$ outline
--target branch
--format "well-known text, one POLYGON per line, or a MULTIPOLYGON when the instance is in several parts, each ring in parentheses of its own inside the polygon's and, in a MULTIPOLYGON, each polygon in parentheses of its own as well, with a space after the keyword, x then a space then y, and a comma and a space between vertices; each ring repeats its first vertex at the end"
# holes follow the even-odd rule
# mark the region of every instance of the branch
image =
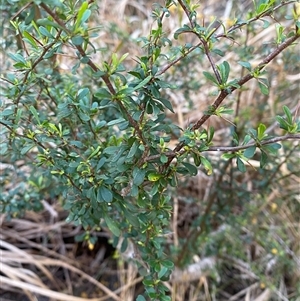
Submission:
POLYGON ((32 0, 31 2, 29 2, 17 11, 11 18, 11 20, 15 20, 23 11, 33 4, 32 0))
MULTIPOLYGON (((37 60, 32 64, 31 68, 27 71, 26 72, 22 81, 22 84, 25 85, 27 80, 30 73, 44 58, 44 57, 50 48, 55 45, 55 44, 58 40, 60 36, 62 31, 58 31, 58 32, 53 42, 48 45, 49 46, 44 47, 44 49, 43 51, 37 60)), ((15 102, 16 102, 17 106, 19 103, 21 98, 25 92, 27 90, 23 89, 19 94, 15 102)))
MULTIPOLYGON (((260 71, 271 61, 286 48, 295 42, 300 36, 297 32, 295 35, 287 39, 282 43, 262 61, 253 71, 260 71)), ((233 92, 239 88, 236 87, 233 87, 222 90, 221 91, 218 97, 217 97, 211 107, 215 110, 219 107, 226 97, 233 92)), ((200 128, 212 115, 207 114, 203 114, 203 116, 195 123, 191 129, 193 131, 200 128)), ((170 156, 168 161, 165 165, 165 169, 169 166, 171 162, 176 155, 182 148, 184 145, 183 141, 174 148, 172 157, 170 156)), ((254 78, 253 72, 246 75, 240 79, 237 83, 240 87, 253 78, 254 78)))
MULTIPOLYGON (((255 71, 260 71, 271 61, 286 48, 295 42, 300 36, 300 35, 296 34, 295 35, 291 37, 286 40, 281 44, 262 61, 254 70, 255 71)), ((216 110, 227 96, 239 88, 235 87, 231 87, 221 91, 219 95, 212 105, 213 109, 216 110)), ((196 122, 192 128, 192 130, 194 130, 198 129, 205 123, 207 119, 209 119, 211 115, 204 114, 197 122, 196 122)), ((250 80, 254 78, 254 72, 251 72, 246 75, 240 79, 237 83, 240 87, 250 80)))
POLYGON ((163 66, 162 70, 157 73, 156 76, 162 75, 164 73, 171 67, 174 65, 193 51, 199 47, 202 43, 198 43, 198 44, 188 49, 188 51, 187 51, 182 55, 168 64, 164 67, 163 66))
POLYGON ((210 53, 209 47, 207 42, 199 35, 197 35, 201 42, 202 42, 204 49, 204 51, 209 61, 215 75, 217 79, 219 84, 222 84, 222 80, 219 72, 217 68, 215 63, 214 62, 210 53))
MULTIPOLYGON (((241 150, 246 149, 252 146, 259 146, 268 145, 274 143, 291 139, 296 140, 300 140, 300 134, 286 134, 288 135, 273 138, 267 139, 264 140, 259 142, 259 145, 256 143, 251 143, 244 145, 237 146, 233 147, 229 146, 214 146, 208 147, 210 148, 204 151, 206 152, 214 151, 231 152, 235 152, 241 150)), ((164 153, 163 154, 169 158, 173 158, 177 155, 181 155, 187 151, 183 150, 182 150, 178 152, 177 153, 173 151, 168 151, 164 153)), ((158 154, 156 155, 149 156, 144 159, 144 162, 147 162, 155 160, 160 158, 162 154, 158 154)))
POLYGON ((297 2, 297 0, 291 0, 293 1, 283 2, 281 3, 269 11, 265 11, 258 15, 252 18, 247 21, 243 22, 233 25, 227 30, 226 34, 222 34, 216 35, 216 38, 225 37, 227 37, 227 34, 232 32, 242 27, 262 18, 262 17, 269 16, 278 9, 286 5, 297 2))
POLYGON ((193 29, 195 27, 195 23, 192 19, 191 16, 191 12, 188 8, 183 2, 182 0, 178 0, 178 2, 184 11, 189 20, 190 23, 193 29))
MULTIPOLYGON (((204 51, 210 63, 214 73, 217 79, 219 84, 222 84, 222 80, 219 72, 214 62, 210 53, 209 47, 206 39, 202 39, 204 38, 200 34, 193 31, 191 32, 194 34, 196 34, 204 48, 204 51)), ((195 28, 195 23, 192 19, 191 16, 191 12, 187 6, 183 3, 184 2, 180 0, 178 1, 188 18, 193 29, 195 28)))
MULTIPOLYGON (((249 143, 249 144, 238 146, 233 147, 229 146, 230 147, 218 146, 214 146, 210 147, 207 151, 218 151, 229 152, 233 152, 241 150, 246 149, 252 146, 258 146, 258 144, 256 143, 249 143)), ((274 143, 291 139, 296 140, 300 139, 300 134, 286 134, 288 135, 273 138, 267 139, 259 142, 260 145, 266 145, 274 143)))
MULTIPOLYGON (((143 142, 144 146, 146 143, 144 140, 142 132, 138 124, 132 117, 127 110, 121 101, 117 101, 122 110, 125 114, 130 124, 131 124, 138 134, 138 135, 143 142)), ((69 36, 72 36, 72 33, 67 29, 65 25, 49 7, 43 3, 42 2, 41 6, 64 30, 69 36)), ((112 95, 116 95, 116 92, 107 74, 105 74, 101 76, 102 80, 104 81, 109 90, 112 95)), ((89 58, 88 59, 87 64, 89 65, 94 72, 96 72, 100 71, 99 67, 89 58)), ((80 45, 75 45, 75 46, 79 52, 82 57, 87 57, 86 53, 80 45)))

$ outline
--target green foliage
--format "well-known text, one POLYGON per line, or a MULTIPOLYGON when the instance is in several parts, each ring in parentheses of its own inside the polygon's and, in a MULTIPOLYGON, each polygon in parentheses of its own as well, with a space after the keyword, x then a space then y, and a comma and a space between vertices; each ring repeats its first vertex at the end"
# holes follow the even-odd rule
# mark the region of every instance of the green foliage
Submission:
MULTIPOLYGON (((128 239, 136 245, 136 251, 147 267, 147 273, 143 281, 147 296, 152 300, 171 300, 163 282, 168 279, 174 268, 173 260, 180 264, 188 262, 189 254, 182 254, 181 259, 175 260, 169 252, 166 236, 170 234, 169 226, 172 213, 171 195, 168 188, 177 186, 181 175, 189 177, 195 176, 201 169, 211 176, 216 166, 208 153, 214 150, 215 128, 207 123, 212 116, 227 120, 223 115, 234 113, 234 105, 223 104, 236 90, 241 91, 248 81, 256 78, 262 95, 268 95, 270 87, 265 67, 288 47, 292 47, 300 36, 295 30, 287 29, 280 25, 276 27, 276 49, 269 48, 267 56, 261 53, 259 64, 252 67, 250 54, 243 48, 237 64, 224 59, 220 64, 215 63, 216 59, 233 50, 222 45, 223 41, 234 41, 236 34, 242 29, 252 30, 253 23, 258 22, 266 15, 271 15, 284 7, 285 3, 276 6, 274 1, 254 1, 254 7, 249 18, 235 21, 233 25, 225 25, 220 21, 221 34, 212 23, 205 25, 197 19, 197 6, 187 1, 166 1, 164 6, 156 5, 153 11, 155 23, 147 38, 142 37, 144 54, 137 58, 134 66, 125 65, 128 54, 110 52, 103 61, 94 61, 93 56, 101 52, 92 39, 96 35, 88 23, 97 10, 96 3, 84 1, 70 2, 37 1, 27 6, 11 22, 11 29, 21 41, 21 48, 8 47, 12 71, 1 76, 4 83, 1 104, 1 151, 2 161, 17 168, 18 182, 13 182, 13 187, 1 193, 1 211, 9 217, 18 215, 29 209, 39 210, 43 207, 39 201, 45 197, 58 198, 69 213, 67 221, 82 225, 87 232, 100 227, 109 229, 117 247, 119 238, 125 237, 120 251, 126 252, 128 239), (202 60, 208 62, 204 71, 202 81, 216 89, 215 96, 198 121, 185 129, 180 129, 166 117, 167 111, 174 112, 173 104, 168 97, 167 91, 183 90, 188 100, 192 91, 198 90, 203 83, 188 79, 183 83, 177 83, 168 72, 171 67, 183 73, 193 64, 193 60, 202 60), (164 29, 165 19, 171 17, 170 8, 176 4, 186 12, 189 22, 175 31, 173 40, 167 39, 164 29), (71 71, 66 74, 60 71, 58 57, 71 53, 74 58, 67 64, 72 64, 71 71), (191 34, 197 41, 192 45, 181 43, 180 37, 191 34), (176 147, 172 150, 169 143, 174 135, 179 135, 176 147), (233 73, 234 66, 242 69, 246 72, 240 77, 233 73), (26 168, 15 167, 21 160, 26 168)), ((275 157, 280 146, 278 142, 290 139, 299 139, 300 123, 288 107, 283 106, 285 116, 276 116, 280 127, 289 134, 283 136, 269 137, 266 124, 261 123, 253 129, 248 129, 246 134, 231 134, 232 147, 225 147, 223 158, 229 160, 236 159, 238 171, 246 172, 249 159, 260 155, 260 167, 264 168, 275 157)), ((209 230, 209 209, 200 219, 201 231, 209 230)), ((13 180, 13 173, 8 166, 1 180, 4 184, 13 180)), ((13 5, 14 11, 19 11, 21 3, 13 5)), ((142 301, 147 299, 140 295, 137 300, 142 301)), ((221 213, 216 213, 216 220, 221 218, 221 213)), ((81 239, 93 240, 89 235, 81 239)))
POLYGON ((293 134, 295 133, 299 133, 300 131, 300 121, 295 121, 290 110, 287 106, 284 106, 283 109, 285 114, 285 118, 280 116, 276 116, 276 120, 277 120, 281 128, 288 132, 289 133, 293 134))

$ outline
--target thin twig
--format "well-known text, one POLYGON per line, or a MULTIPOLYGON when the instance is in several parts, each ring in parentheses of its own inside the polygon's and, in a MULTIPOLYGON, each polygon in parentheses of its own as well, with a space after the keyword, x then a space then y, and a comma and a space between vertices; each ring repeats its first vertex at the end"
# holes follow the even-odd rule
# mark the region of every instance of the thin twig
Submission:
POLYGON ((182 0, 178 0, 178 2, 184 11, 188 18, 192 28, 196 27, 195 26, 195 21, 192 20, 191 16, 191 12, 188 8, 183 2, 182 0))
MULTIPOLYGON (((228 152, 235 152, 241 150, 246 149, 253 146, 258 146, 257 143, 249 143, 249 144, 237 146, 212 146, 208 148, 205 152, 215 151, 228 152)), ((267 145, 291 139, 296 140, 300 139, 300 134, 286 134, 288 135, 273 138, 267 139, 264 140, 259 143, 260 146, 267 145)), ((175 153, 174 151, 170 151, 163 153, 164 155, 168 157, 172 157, 172 158, 177 155, 181 155, 187 151, 184 151, 186 150, 175 153)), ((159 154, 155 155, 149 156, 144 159, 145 162, 153 161, 160 158, 162 154, 159 154)))
POLYGON ((269 16, 271 12, 275 12, 278 9, 286 5, 297 2, 297 0, 291 0, 293 1, 283 2, 281 3, 275 7, 270 10, 262 12, 262 13, 252 18, 247 21, 232 25, 227 31, 225 35, 224 34, 220 34, 216 36, 216 38, 225 37, 227 37, 227 34, 232 32, 246 25, 250 25, 249 24, 262 18, 262 17, 269 16))
MULTIPOLYGON (((197 36, 203 46, 205 54, 207 57, 209 61, 215 75, 219 84, 222 84, 222 80, 220 74, 220 73, 217 68, 215 62, 214 64, 213 59, 210 53, 209 45, 208 43, 209 39, 214 32, 219 28, 217 26, 210 34, 209 36, 205 37, 205 40, 201 34, 194 31, 190 31, 197 36)), ((195 24, 195 23, 191 18, 191 16, 192 12, 186 6, 182 1, 178 1, 185 13, 189 19, 191 25, 194 30, 195 24)))
MULTIPOLYGON (((256 146, 258 144, 254 143, 250 143, 250 144, 232 147, 232 146, 225 147, 221 147, 215 146, 211 147, 206 151, 216 151, 231 152, 235 152, 241 150, 246 149, 252 146, 256 146)), ((300 134, 287 134, 287 135, 279 137, 272 138, 267 140, 260 141, 260 145, 266 145, 290 139, 296 140, 294 139, 300 139, 300 134)))
POLYGON ((201 44, 202 43, 199 43, 194 46, 190 48, 182 55, 165 66, 156 74, 158 76, 163 74, 170 68, 178 62, 184 58, 193 51, 198 48, 201 44))

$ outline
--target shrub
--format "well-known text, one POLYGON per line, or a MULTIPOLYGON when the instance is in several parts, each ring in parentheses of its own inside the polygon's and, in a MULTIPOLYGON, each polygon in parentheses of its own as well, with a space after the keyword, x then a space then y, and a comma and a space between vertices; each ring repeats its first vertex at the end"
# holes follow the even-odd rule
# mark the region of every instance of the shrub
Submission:
MULTIPOLYGON (((4 97, 1 102, 1 154, 4 165, 1 180, 5 188, 1 196, 1 210, 7 217, 16 216, 27 210, 41 210, 41 199, 58 199, 69 213, 68 221, 81 225, 90 233, 99 227, 108 228, 112 234, 114 246, 119 246, 121 252, 125 252, 129 244, 134 246, 134 257, 143 277, 146 294, 151 300, 170 300, 164 281, 169 279, 175 265, 181 268, 190 263, 194 254, 223 257, 225 252, 233 256, 244 258, 243 243, 254 244, 267 236, 267 241, 260 242, 270 253, 279 252, 282 260, 288 249, 272 240, 277 233, 259 228, 257 224, 264 223, 265 217, 259 209, 268 205, 266 198, 272 192, 274 181, 283 187, 286 178, 295 173, 294 162, 295 140, 300 138, 300 124, 296 117, 298 107, 292 102, 284 103, 281 99, 287 89, 292 93, 298 89, 293 83, 272 81, 273 71, 268 72, 268 65, 272 64, 298 71, 297 67, 285 64, 290 59, 297 61, 293 50, 300 35, 299 11, 291 6, 295 1, 255 1, 248 13, 238 12, 240 17, 226 21, 218 17, 207 23, 205 16, 198 16, 199 6, 188 1, 178 0, 153 5, 152 15, 154 22, 148 36, 139 38, 140 54, 133 60, 128 59, 131 54, 104 48, 96 34, 106 32, 107 28, 94 25, 98 7, 94 1, 35 1, 23 7, 19 4, 4 4, 6 19, 11 18, 10 27, 4 28, 3 34, 7 36, 5 50, 9 51, 8 70, 13 61, 13 70, 2 75, 4 97), (200 172, 207 174, 206 183, 211 189, 210 194, 203 196, 190 225, 182 224, 184 235, 176 238, 178 243, 170 243, 170 230, 177 231, 171 224, 176 191, 200 172), (179 117, 181 107, 199 110, 195 121, 175 123, 171 113, 175 105, 179 117), (256 82, 260 91, 253 95, 258 101, 253 101, 250 108, 242 98, 250 89, 249 82, 256 82), (258 39, 250 43, 262 28, 270 28, 276 34, 263 44, 258 39), (169 35, 165 32, 169 21, 178 17, 181 24, 169 35), (289 22, 283 25, 276 21, 287 9, 289 22), (279 95, 274 104, 267 103, 271 92, 279 95), (222 127, 226 129, 220 146, 216 140, 222 127), (232 235, 243 236, 243 227, 248 227, 243 241, 233 239, 232 235), (251 178, 252 188, 246 187, 244 175, 251 178), (69 65, 66 71, 62 69, 62 64, 69 65), (283 108, 275 118, 278 107, 283 108), (282 175, 282 165, 287 168, 282 175), (284 62, 275 61, 279 57, 284 62)), ((195 198, 185 199, 185 204, 195 202, 195 198)), ((116 28, 110 27, 119 38, 121 34, 116 28)), ((123 40, 131 39, 123 33, 123 40)), ((93 238, 88 236, 84 238, 93 242, 93 238)), ((273 210, 279 205, 271 203, 273 210)), ((145 298, 140 295, 137 300, 141 301, 145 298)))

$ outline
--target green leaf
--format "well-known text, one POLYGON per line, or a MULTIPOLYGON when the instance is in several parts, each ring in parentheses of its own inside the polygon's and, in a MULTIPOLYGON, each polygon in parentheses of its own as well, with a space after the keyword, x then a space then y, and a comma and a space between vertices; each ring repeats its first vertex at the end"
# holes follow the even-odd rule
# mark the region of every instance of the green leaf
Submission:
POLYGON ((158 181, 161 177, 161 175, 155 172, 152 172, 148 174, 148 180, 152 182, 154 182, 158 181))
MULTIPOLYGON (((252 138, 253 137, 249 134, 247 134, 244 138, 243 143, 241 144, 245 145, 249 143, 249 142, 252 138)), ((256 138, 257 135, 255 131, 253 134, 253 136, 255 136, 256 138)), ((237 140, 237 144, 238 146, 238 142, 237 140)))
POLYGON ((237 166, 239 170, 239 171, 244 172, 246 172, 246 168, 244 163, 238 156, 237 159, 237 166))
POLYGON ((89 160, 99 153, 99 152, 101 148, 99 145, 97 148, 93 150, 91 154, 89 155, 88 160, 89 160))
POLYGON ((83 14, 84 14, 88 7, 88 2, 86 1, 87 2, 83 2, 80 8, 79 8, 76 20, 75 26, 75 30, 79 27, 82 21, 83 14))
POLYGON ((222 81, 222 84, 225 84, 227 82, 229 75, 230 70, 230 66, 228 62, 226 61, 225 61, 219 65, 218 68, 219 69, 222 81))
POLYGON ((46 26, 44 27, 49 26, 56 28, 58 28, 64 31, 65 30, 64 27, 63 27, 60 25, 46 18, 42 19, 39 19, 35 22, 39 25, 46 26))
POLYGON ((263 151, 268 152, 274 155, 276 155, 278 151, 281 147, 282 146, 278 143, 272 143, 274 144, 266 145, 265 145, 262 147, 261 148, 263 151))
POLYGON ((216 86, 219 86, 219 84, 217 80, 211 73, 204 71, 203 70, 203 75, 210 81, 214 83, 216 86))
POLYGON ((134 91, 138 90, 143 87, 152 79, 152 75, 150 75, 148 76, 136 86, 133 88, 133 92, 134 91))
POLYGON ((129 126, 129 121, 124 120, 124 121, 119 124, 118 126, 121 131, 126 130, 129 126))
POLYGON ((134 88, 130 87, 126 87, 128 88, 124 88, 118 91, 119 92, 115 95, 118 96, 121 98, 125 96, 129 96, 130 95, 134 92, 134 88))
POLYGON ((102 98, 106 98, 111 99, 111 95, 109 91, 107 89, 103 88, 99 88, 95 93, 95 95, 94 93, 95 97, 102 99, 102 98))
POLYGON ((287 118, 287 122, 291 124, 293 123, 293 118, 290 110, 287 106, 283 106, 283 110, 287 118))
POLYGON ((236 155, 234 154, 228 153, 224 153, 221 157, 226 160, 228 160, 236 157, 236 155))
POLYGON ((39 28, 39 32, 43 35, 50 38, 54 38, 53 36, 45 27, 41 26, 39 28))
POLYGON ((82 121, 89 121, 90 120, 90 116, 87 114, 85 113, 87 112, 78 111, 78 115, 82 121))
POLYGON ((89 88, 85 88, 78 90, 77 94, 79 100, 80 99, 84 98, 84 97, 89 95, 90 91, 89 88))
POLYGON ((264 124, 260 123, 257 130, 257 136, 258 140, 262 140, 268 136, 266 133, 265 135, 266 127, 264 124))
POLYGON ((32 1, 36 4, 40 4, 41 2, 45 4, 50 5, 57 8, 61 8, 61 10, 64 6, 63 7, 63 2, 60 0, 45 0, 39 1, 41 0, 34 0, 36 1, 32 1))
POLYGON ((245 150, 243 155, 248 158, 252 158, 254 156, 256 148, 256 146, 252 146, 250 147, 245 150))
POLYGON ((128 154, 126 158, 129 159, 133 158, 135 155, 138 149, 139 143, 140 142, 135 141, 132 145, 128 154))
POLYGON ((152 189, 150 190, 149 194, 151 198, 155 195, 157 194, 159 186, 159 182, 157 182, 152 185, 152 189))
POLYGON ((120 250, 122 254, 123 253, 127 250, 128 244, 128 239, 125 237, 122 242, 120 250))
POLYGON ((251 64, 249 62, 239 61, 238 60, 238 64, 239 64, 244 67, 248 70, 251 71, 251 64))
POLYGON ((207 140, 207 141, 209 144, 212 140, 213 139, 215 130, 214 127, 210 126, 212 127, 209 127, 209 134, 207 140))
POLYGON ((216 115, 219 116, 223 115, 224 114, 229 114, 229 115, 233 114, 234 110, 232 109, 221 106, 222 107, 217 108, 215 112, 216 115))
POLYGON ((75 46, 79 46, 82 45, 82 44, 84 41, 83 37, 78 35, 73 37, 72 38, 71 40, 72 42, 75 46))
POLYGON ((123 62, 127 57, 128 57, 129 53, 124 53, 126 54, 123 54, 119 60, 119 63, 123 62))
POLYGON ((106 154, 110 154, 111 155, 116 153, 119 149, 119 147, 115 146, 110 146, 106 148, 105 148, 103 152, 106 154))
POLYGON ((211 50, 213 51, 212 52, 222 57, 224 57, 225 54, 222 50, 215 48, 211 50))
POLYGON ((261 93, 265 95, 269 95, 269 85, 267 79, 261 78, 259 78, 258 81, 258 83, 261 93))
POLYGON ((168 260, 163 260, 161 263, 161 265, 169 269, 172 269, 174 267, 174 263, 172 261, 168 260))
POLYGON ((168 109, 173 113, 174 113, 174 111, 171 103, 168 99, 164 98, 159 98, 158 100, 168 109))
POLYGON ((31 149, 36 146, 34 145, 36 144, 28 144, 21 149, 21 154, 24 155, 31 149))
POLYGON ((0 116, 9 116, 14 114, 14 110, 11 108, 7 108, 3 110, 4 111, 0 113, 0 116))
POLYGON ((129 211, 125 208, 123 208, 124 213, 126 218, 133 227, 138 228, 140 227, 140 224, 137 216, 133 213, 129 211))
POLYGON ((194 164, 198 167, 200 166, 201 162, 201 156, 199 154, 193 153, 192 155, 194 160, 194 164))
POLYGON ((14 61, 24 63, 22 64, 26 65, 26 61, 23 56, 17 53, 16 54, 8 53, 9 57, 11 57, 14 61))
POLYGON ((36 9, 35 5, 31 5, 31 8, 29 13, 26 17, 25 20, 25 24, 28 25, 33 21, 36 15, 36 9))
POLYGON ((256 14, 258 15, 264 12, 268 9, 269 5, 268 6, 268 1, 265 2, 267 3, 262 3, 257 7, 256 8, 256 14))
POLYGON ((87 56, 84 56, 80 58, 80 62, 83 64, 87 64, 90 60, 91 59, 87 56))
POLYGON ((107 73, 101 70, 96 71, 98 72, 93 72, 92 76, 95 78, 99 78, 105 75, 107 73))
POLYGON ((289 127, 289 126, 287 122, 284 118, 280 116, 276 116, 276 119, 280 126, 280 128, 284 129, 284 130, 288 131, 289 127))
MULTIPOLYGON (((162 247, 161 243, 159 241, 153 240, 152 243, 154 247, 158 250, 160 250, 162 247)), ((156 264, 155 269, 157 272, 160 270, 160 264, 156 264)), ((148 216, 150 220, 151 219, 154 219, 156 216, 156 214, 153 214, 153 218, 152 216, 148 216)))
POLYGON ((29 32, 25 31, 23 31, 24 40, 25 40, 29 43, 35 48, 37 49, 38 48, 37 44, 35 40, 31 35, 29 32))
POLYGON ((105 222, 109 229, 115 236, 120 237, 121 233, 120 229, 119 228, 117 223, 107 215, 104 215, 104 218, 105 222))
POLYGON ((31 106, 29 108, 34 117, 38 123, 39 125, 40 123, 40 121, 37 110, 36 111, 35 107, 31 106))
POLYGON ((87 9, 84 13, 81 20, 81 23, 83 23, 87 21, 91 14, 91 10, 87 9))
POLYGON ((183 33, 189 31, 191 31, 191 28, 186 25, 183 26, 183 27, 176 30, 174 34, 174 38, 177 39, 178 39, 178 36, 183 33))
POLYGON ((206 157, 201 156, 201 163, 202 163, 204 167, 207 172, 208 175, 211 175, 213 171, 211 163, 205 158, 206 157))
POLYGON ((159 279, 162 278, 168 271, 170 269, 164 266, 160 269, 160 270, 158 274, 158 277, 159 279))
POLYGON ((197 167, 191 164, 186 162, 182 162, 182 163, 188 170, 190 175, 194 176, 197 175, 198 171, 197 167))
POLYGON ((145 169, 140 169, 137 167, 136 166, 133 170, 133 184, 137 186, 141 185, 143 182, 145 177, 146 171, 145 169))
POLYGON ((167 156, 163 154, 163 155, 160 156, 160 162, 163 163, 163 164, 168 162, 168 157, 167 156))
POLYGON ((270 26, 270 22, 264 19, 260 19, 262 22, 263 20, 264 25, 263 23, 263 28, 265 29, 269 27, 270 26))
POLYGON ((138 301, 146 301, 146 300, 142 295, 138 295, 137 299, 135 300, 138 301))
POLYGON ((0 155, 5 155, 8 149, 8 147, 6 143, 1 143, 0 146, 0 155))
POLYGON ((111 191, 107 188, 104 186, 100 186, 97 191, 97 201, 100 202, 104 201, 108 203, 111 203, 113 199, 113 195, 111 191))
POLYGON ((265 167, 268 162, 268 156, 263 150, 261 153, 260 163, 260 167, 263 168, 265 167))
POLYGON ((123 122, 126 121, 125 119, 121 117, 121 118, 116 119, 111 121, 107 123, 107 126, 110 126, 118 124, 123 122))

